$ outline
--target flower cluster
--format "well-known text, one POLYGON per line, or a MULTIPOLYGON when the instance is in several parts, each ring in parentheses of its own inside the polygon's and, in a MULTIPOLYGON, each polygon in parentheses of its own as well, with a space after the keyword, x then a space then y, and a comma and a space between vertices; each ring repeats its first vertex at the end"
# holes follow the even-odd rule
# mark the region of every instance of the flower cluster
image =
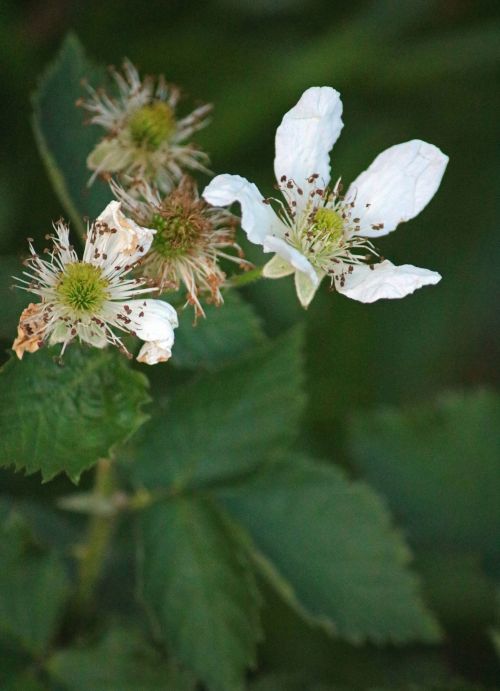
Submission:
POLYGON ((31 256, 26 260, 27 270, 23 279, 17 279, 21 287, 39 297, 41 302, 29 305, 22 313, 13 347, 19 359, 26 352, 34 352, 47 341, 51 344, 62 343, 62 354, 70 342, 76 338, 100 349, 111 343, 130 356, 126 346, 116 331, 136 335, 144 342, 137 359, 150 365, 169 359, 174 339, 174 328, 178 326, 177 311, 169 304, 161 300, 139 297, 156 289, 146 286, 145 278, 129 278, 130 274, 138 265, 151 246, 155 231, 138 225, 124 216, 118 202, 111 202, 95 222, 89 227, 82 261, 69 241, 69 229, 62 221, 54 225, 55 235, 47 238, 52 240, 53 246, 46 260, 38 255, 30 241, 31 256))
POLYGON ((207 156, 185 140, 206 123, 209 106, 203 106, 181 120, 175 116, 180 91, 162 78, 140 78, 134 66, 125 61, 123 74, 113 71, 117 94, 90 89, 90 98, 81 104, 92 113, 91 122, 102 126, 107 132, 88 159, 93 181, 99 174, 108 180, 115 198, 89 227, 81 261, 69 240, 69 229, 63 222, 57 223, 47 259, 38 255, 30 241, 31 255, 19 286, 41 298, 23 310, 13 348, 20 359, 25 352, 35 352, 43 343, 62 343, 62 352, 75 338, 99 348, 111 343, 130 356, 122 334, 133 334, 144 342, 136 359, 150 365, 170 358, 178 312, 158 294, 182 290, 198 316, 205 316, 201 299, 220 305, 227 278, 220 261, 236 262, 243 270, 249 267, 236 240, 237 219, 226 207, 237 201, 241 207, 241 226, 250 242, 261 245, 264 252, 275 254, 261 270, 264 277, 275 279, 293 274, 298 298, 307 308, 325 276, 334 290, 366 304, 384 298, 401 298, 426 285, 438 283, 440 274, 410 265, 397 266, 381 257, 373 241, 393 231, 399 223, 412 219, 428 204, 438 188, 449 159, 436 147, 416 139, 387 149, 343 192, 341 179, 331 185, 329 154, 343 127, 340 94, 331 87, 313 87, 305 91, 295 106, 286 113, 276 133, 275 174, 280 197, 266 199, 252 183, 237 175, 222 174, 212 179, 200 197, 196 181, 186 173, 190 170, 206 171, 207 156), (143 297, 154 292, 156 297, 143 297))

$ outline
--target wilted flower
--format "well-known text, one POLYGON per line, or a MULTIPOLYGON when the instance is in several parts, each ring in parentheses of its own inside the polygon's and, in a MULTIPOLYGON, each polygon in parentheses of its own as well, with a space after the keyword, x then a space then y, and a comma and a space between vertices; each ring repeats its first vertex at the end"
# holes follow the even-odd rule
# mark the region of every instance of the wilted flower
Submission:
POLYGON ((219 265, 220 259, 226 259, 248 268, 249 264, 243 259, 242 251, 235 241, 237 219, 226 209, 211 206, 199 196, 196 181, 185 175, 177 188, 167 195, 163 195, 144 181, 136 181, 132 189, 125 190, 112 181, 111 186, 115 195, 121 202, 126 213, 138 223, 157 230, 151 248, 141 266, 142 273, 156 283, 160 291, 178 290, 182 283, 187 291, 187 301, 195 307, 197 315, 204 315, 200 300, 201 295, 205 295, 218 306, 222 301, 221 288, 227 278, 219 265), (237 254, 229 254, 227 250, 235 250, 237 254))
POLYGON ((168 84, 161 75, 158 79, 148 76, 141 80, 137 70, 129 61, 124 61, 123 74, 113 69, 112 73, 117 86, 116 97, 102 89, 96 90, 88 86, 90 98, 79 102, 91 114, 90 123, 100 125, 106 130, 106 134, 87 159, 88 167, 95 172, 90 181, 100 174, 118 174, 127 178, 144 177, 154 182, 164 192, 169 191, 187 168, 206 171, 207 155, 186 141, 195 132, 206 125, 211 106, 203 105, 184 118, 176 119, 176 109, 180 96, 180 91, 176 86, 168 84))
POLYGON ((29 271, 23 272, 27 279, 17 279, 24 289, 39 296, 42 302, 31 304, 22 312, 13 348, 20 360, 25 352, 35 352, 48 340, 49 344, 63 343, 62 354, 68 344, 76 338, 98 348, 104 348, 108 343, 116 346, 129 355, 121 339, 115 334, 113 329, 136 335, 145 342, 137 359, 150 365, 170 358, 174 337, 174 329, 178 324, 177 313, 171 305, 160 300, 137 298, 141 294, 151 292, 155 288, 145 287, 145 280, 125 278, 146 254, 153 240, 155 230, 142 227, 127 219, 120 210, 120 204, 115 201, 110 203, 98 218, 89 228, 83 257, 80 261, 69 241, 69 229, 62 221, 54 225, 56 235, 47 237, 53 241, 53 249, 47 250, 49 259, 42 259, 35 251, 30 240, 31 255, 26 261, 29 271))
POLYGON ((324 276, 328 276, 337 291, 362 302, 373 302, 379 299, 404 297, 423 285, 435 284, 442 278, 438 273, 409 265, 396 266, 380 257, 371 241, 393 231, 399 223, 415 217, 428 203, 439 187, 448 159, 437 147, 418 140, 411 141, 391 147, 379 155, 367 170, 352 183, 345 196, 341 195, 340 181, 331 189, 329 154, 342 129, 340 93, 329 87, 313 87, 306 90, 296 105, 284 116, 276 134, 275 176, 285 201, 264 199, 255 185, 236 175, 218 175, 206 188, 202 195, 211 203, 225 206, 237 200, 242 206, 242 226, 251 242, 262 245, 265 252, 274 252, 275 256, 264 267, 263 276, 277 278, 294 273, 297 294, 302 305, 307 308, 324 276))

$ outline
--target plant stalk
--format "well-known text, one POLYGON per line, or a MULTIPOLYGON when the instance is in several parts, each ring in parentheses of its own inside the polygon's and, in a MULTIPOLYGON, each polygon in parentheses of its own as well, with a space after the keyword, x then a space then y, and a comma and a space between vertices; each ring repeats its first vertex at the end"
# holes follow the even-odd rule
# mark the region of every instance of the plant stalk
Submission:
POLYGON ((241 287, 255 282, 259 280, 262 276, 263 267, 257 267, 255 268, 240 274, 231 277, 229 284, 232 287, 241 287))
MULTIPOLYGON (((79 565, 76 601, 79 610, 84 613, 91 603, 96 585, 100 577, 115 523, 116 515, 90 515, 87 538, 83 547, 79 565)), ((116 480, 112 460, 104 458, 99 460, 97 464, 93 492, 97 500, 109 498, 116 492, 116 480)))

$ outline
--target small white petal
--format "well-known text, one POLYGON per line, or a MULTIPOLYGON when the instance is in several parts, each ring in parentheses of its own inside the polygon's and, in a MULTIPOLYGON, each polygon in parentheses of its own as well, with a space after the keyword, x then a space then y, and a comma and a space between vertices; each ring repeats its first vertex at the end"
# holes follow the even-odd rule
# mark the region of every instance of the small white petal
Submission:
POLYGON ((75 338, 92 346, 99 348, 103 348, 107 345, 108 341, 106 334, 103 328, 92 322, 88 324, 79 323, 75 324, 71 323, 61 322, 53 330, 49 339, 49 345, 54 345, 60 343, 70 342, 75 338), (73 330, 77 333, 72 334, 73 330))
POLYGON ((144 343, 137 357, 137 361, 141 362, 145 364, 152 365, 169 360, 171 356, 171 348, 173 344, 173 338, 172 341, 167 340, 163 341, 150 341, 144 343))
POLYGON ((399 223, 410 220, 420 213, 437 191, 449 160, 437 147, 419 140, 413 140, 389 148, 377 156, 369 168, 360 175, 351 185, 346 196, 346 201, 354 201, 351 217, 360 219, 360 229, 358 234, 367 237, 379 237, 387 234, 395 229, 399 223), (383 224, 383 228, 377 230, 373 225, 383 224))
POLYGON ((125 216, 120 209, 122 203, 112 200, 96 220, 96 224, 90 228, 84 250, 83 261, 90 263, 103 269, 103 278, 116 272, 115 266, 131 267, 149 251, 156 231, 152 229, 144 228, 125 216), (107 225, 110 230, 100 233, 99 223, 107 225))
POLYGON ((266 204, 256 185, 237 175, 223 174, 215 177, 203 191, 202 196, 206 201, 215 206, 226 206, 236 201, 241 204, 241 226, 252 243, 263 244, 264 238, 269 234, 275 233, 280 236, 284 234, 285 228, 270 205, 266 204))
POLYGON ((304 198, 307 191, 307 178, 314 174, 319 174, 318 184, 321 188, 329 184, 330 176, 329 153, 340 134, 343 124, 341 117, 342 113, 342 105, 339 92, 330 87, 311 87, 304 92, 295 106, 285 114, 276 133, 276 152, 274 164, 276 178, 279 184, 282 176, 292 179, 299 187, 304 188, 304 198))
POLYGON ((178 318, 176 310, 167 302, 155 299, 137 299, 124 302, 108 302, 105 309, 109 315, 114 315, 116 323, 124 329, 134 333, 141 339, 145 341, 160 341, 173 339, 173 329, 178 326, 178 318), (117 315, 122 315, 126 319, 117 318, 117 315))
POLYGON ((305 308, 307 308, 312 300, 319 286, 319 283, 316 284, 311 281, 309 275, 299 271, 296 271, 295 276, 295 285, 298 298, 301 304, 305 308))
POLYGON ((109 255, 124 255, 128 258, 133 257, 133 261, 135 261, 150 249, 156 231, 148 228, 144 228, 125 216, 121 210, 121 203, 117 201, 112 201, 106 207, 102 213, 98 216, 97 221, 104 223, 112 229, 118 231, 110 235, 103 235, 103 251, 109 255))
POLYGON ((312 283, 317 287, 320 280, 315 270, 306 257, 281 238, 273 236, 267 236, 264 241, 263 246, 265 252, 274 252, 291 265, 297 270, 306 274, 312 283))
POLYGON ((295 272, 295 268, 280 256, 277 253, 273 258, 266 263, 262 271, 262 275, 267 278, 275 279, 287 276, 295 272))
POLYGON ((132 150, 124 148, 116 137, 111 139, 103 139, 94 149, 87 158, 87 165, 89 169, 95 171, 97 175, 101 172, 111 173, 115 173, 120 171, 127 167, 133 161, 133 154, 132 150))
POLYGON ((371 303, 381 299, 398 299, 410 294, 420 287, 427 285, 435 285, 442 279, 439 273, 410 265, 397 266, 385 259, 380 263, 374 265, 372 270, 369 265, 355 265, 351 274, 346 274, 344 287, 340 287, 340 282, 336 281, 336 288, 338 292, 363 303, 371 303))
POLYGON ((77 328, 79 339, 97 348, 104 348, 108 343, 108 339, 104 330, 96 324, 91 324, 87 325, 79 324, 77 328))

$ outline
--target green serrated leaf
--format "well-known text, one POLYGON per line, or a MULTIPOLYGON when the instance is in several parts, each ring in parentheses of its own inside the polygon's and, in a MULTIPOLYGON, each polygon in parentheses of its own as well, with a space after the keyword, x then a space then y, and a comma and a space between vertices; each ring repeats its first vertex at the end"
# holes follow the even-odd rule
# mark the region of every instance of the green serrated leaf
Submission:
POLYGON ((217 508, 207 498, 194 497, 180 497, 154 505, 142 513, 140 520, 141 547, 140 560, 142 596, 159 630, 172 647, 176 655, 206 683, 210 691, 240 691, 243 687, 245 669, 255 664, 255 649, 259 634, 259 596, 253 575, 247 563, 242 549, 217 508))
POLYGON ((58 624, 69 592, 69 584, 64 565, 58 555, 50 552, 33 542, 28 527, 18 515, 13 514, 3 526, 0 532, 0 630, 20 643, 27 650, 36 655, 43 653, 56 633, 58 624))
POLYGON ((179 328, 176 333, 176 341, 172 359, 172 363, 180 367, 215 369, 221 367, 229 361, 243 354, 246 350, 263 342, 264 337, 259 320, 250 304, 246 303, 237 292, 233 291, 225 294, 223 306, 217 307, 212 305, 205 308, 206 314, 206 319, 199 319, 194 326, 192 311, 187 309, 182 311, 179 316, 179 328))
POLYGON ((87 184, 91 174, 86 165, 86 158, 101 137, 101 133, 97 127, 83 124, 86 117, 84 110, 76 105, 77 100, 86 93, 81 80, 87 80, 97 85, 102 84, 105 78, 104 70, 97 69, 87 60, 82 46, 76 37, 70 34, 65 40, 58 55, 43 76, 33 97, 33 125, 36 141, 50 178, 62 204, 82 237, 86 230, 84 217, 95 218, 112 198, 109 187, 97 179, 90 188, 87 184))
POLYGON ((125 440, 147 419, 141 409, 148 400, 146 376, 130 369, 126 360, 117 351, 88 349, 73 345, 65 354, 63 364, 58 363, 53 349, 44 349, 19 361, 11 359, 0 372, 0 387, 2 391, 0 402, 0 464, 23 468, 28 474, 40 471, 44 480, 49 480, 62 471, 76 483, 82 471, 90 467, 101 457, 107 456, 113 446, 125 440))
POLYGON ((255 351, 246 357, 214 373, 202 376, 192 384, 184 386, 173 395, 166 415, 162 412, 155 416, 145 428, 144 441, 139 447, 137 461, 131 470, 136 483, 150 487, 174 485, 178 487, 221 481, 252 470, 270 453, 290 442, 295 436, 304 399, 301 389, 301 354, 302 336, 298 329, 255 351))
POLYGON ((400 517, 414 545, 435 549, 439 545, 475 552, 479 550, 492 559, 500 557, 498 539, 492 527, 500 524, 500 396, 488 391, 479 391, 466 394, 450 394, 442 397, 433 405, 423 405, 404 411, 387 409, 381 412, 359 414, 351 426, 351 447, 355 463, 369 480, 386 498, 395 514, 400 517))
POLYGON ((438 625, 423 603, 414 577, 408 569, 409 552, 401 537, 392 527, 388 513, 376 495, 365 485, 348 481, 338 468, 315 463, 303 457, 293 457, 288 460, 273 464, 250 480, 237 486, 220 489, 217 494, 232 515, 246 527, 257 546, 295 590, 296 597, 309 613, 351 642, 358 643, 366 639, 376 642, 438 641, 439 637, 438 625))
POLYGON ((117 628, 109 631, 98 644, 62 650, 54 654, 49 661, 47 667, 51 676, 71 691, 161 691, 193 691, 197 683, 190 673, 182 671, 172 662, 167 660, 157 651, 134 629, 117 628))

